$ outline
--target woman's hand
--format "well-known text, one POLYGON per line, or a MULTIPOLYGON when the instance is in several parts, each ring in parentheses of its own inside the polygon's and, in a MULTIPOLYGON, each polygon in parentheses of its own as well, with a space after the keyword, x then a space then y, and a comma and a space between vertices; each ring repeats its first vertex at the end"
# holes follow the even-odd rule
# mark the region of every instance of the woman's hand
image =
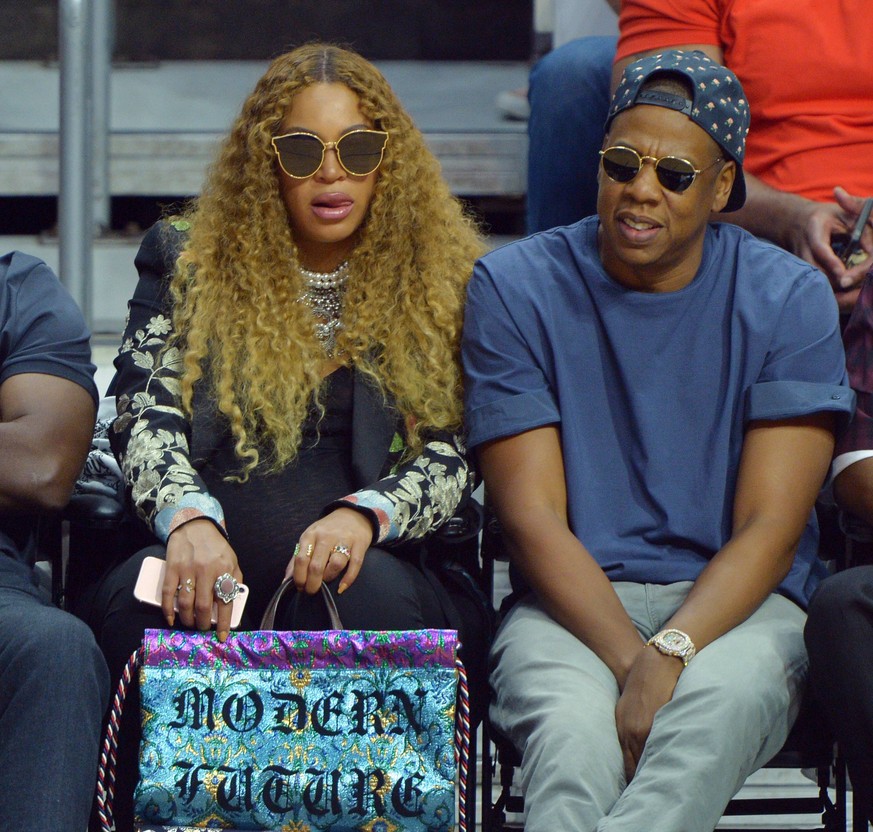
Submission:
MULTIPOLYGON (((242 577, 235 553, 224 536, 211 520, 199 519, 187 522, 173 531, 167 543, 165 578, 162 591, 162 609, 169 626, 173 626, 175 620, 174 601, 177 597, 178 616, 183 626, 206 631, 213 626, 211 621, 212 609, 217 600, 214 594, 214 583, 219 576, 228 573, 241 583, 242 577)), ((224 641, 229 633, 232 605, 219 602, 217 606, 217 621, 215 626, 219 640, 224 641)))
POLYGON ((309 526, 300 537, 297 550, 286 568, 285 578, 293 576, 297 588, 310 594, 318 592, 322 583, 331 581, 345 571, 337 592, 342 593, 353 583, 359 573, 367 550, 373 543, 373 529, 369 520, 360 512, 347 508, 339 508, 309 526))

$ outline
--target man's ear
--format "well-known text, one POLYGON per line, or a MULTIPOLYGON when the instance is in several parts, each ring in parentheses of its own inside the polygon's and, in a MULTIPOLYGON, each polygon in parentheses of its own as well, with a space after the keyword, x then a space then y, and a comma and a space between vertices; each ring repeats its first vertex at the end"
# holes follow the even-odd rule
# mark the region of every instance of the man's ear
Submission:
POLYGON ((733 160, 729 160, 721 169, 717 176, 716 183, 715 196, 712 207, 713 212, 721 212, 727 203, 732 190, 734 181, 736 176, 736 164, 733 160))

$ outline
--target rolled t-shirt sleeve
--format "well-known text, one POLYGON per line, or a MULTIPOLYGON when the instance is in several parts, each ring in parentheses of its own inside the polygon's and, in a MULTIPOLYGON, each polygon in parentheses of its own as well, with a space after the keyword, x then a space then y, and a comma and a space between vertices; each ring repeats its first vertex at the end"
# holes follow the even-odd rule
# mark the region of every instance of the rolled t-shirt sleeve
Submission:
POLYGON ((849 385, 836 305, 832 292, 823 274, 811 268, 806 274, 795 282, 785 301, 768 351, 767 360, 757 382, 749 389, 746 405, 746 420, 775 420, 798 417, 829 411, 839 414, 843 426, 854 411, 855 396, 849 385))
POLYGON ((481 261, 476 266, 468 288, 462 349, 465 378, 466 418, 469 447, 560 421, 560 413, 543 368, 526 336, 534 335, 540 329, 532 304, 524 302, 524 295, 506 279, 499 284, 481 261))

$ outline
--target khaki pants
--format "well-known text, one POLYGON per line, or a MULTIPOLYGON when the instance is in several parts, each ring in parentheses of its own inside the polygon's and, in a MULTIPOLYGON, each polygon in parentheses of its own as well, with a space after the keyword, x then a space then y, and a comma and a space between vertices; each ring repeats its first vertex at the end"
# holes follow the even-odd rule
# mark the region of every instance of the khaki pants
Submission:
MULTIPOLYGON (((493 724, 515 744, 522 756, 522 785, 526 797, 526 832, 712 832, 727 804, 747 777, 780 750, 797 713, 808 669, 802 633, 806 614, 789 599, 772 594, 748 620, 703 649, 681 674, 672 699, 658 712, 634 779, 626 785, 613 712, 620 693, 612 673, 596 655, 550 617, 530 598, 515 605, 499 630, 491 653, 494 700, 490 713, 493 724)), ((683 601, 693 584, 684 582, 670 585, 612 584, 644 639, 658 631, 683 601)))

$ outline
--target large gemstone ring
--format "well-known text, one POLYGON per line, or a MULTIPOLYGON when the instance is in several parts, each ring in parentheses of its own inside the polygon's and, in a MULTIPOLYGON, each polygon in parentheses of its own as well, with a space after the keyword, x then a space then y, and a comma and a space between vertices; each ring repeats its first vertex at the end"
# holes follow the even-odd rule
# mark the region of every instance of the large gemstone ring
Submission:
POLYGON ((225 604, 229 604, 240 594, 241 590, 238 581, 229 573, 224 573, 217 578, 214 584, 214 594, 225 604))

